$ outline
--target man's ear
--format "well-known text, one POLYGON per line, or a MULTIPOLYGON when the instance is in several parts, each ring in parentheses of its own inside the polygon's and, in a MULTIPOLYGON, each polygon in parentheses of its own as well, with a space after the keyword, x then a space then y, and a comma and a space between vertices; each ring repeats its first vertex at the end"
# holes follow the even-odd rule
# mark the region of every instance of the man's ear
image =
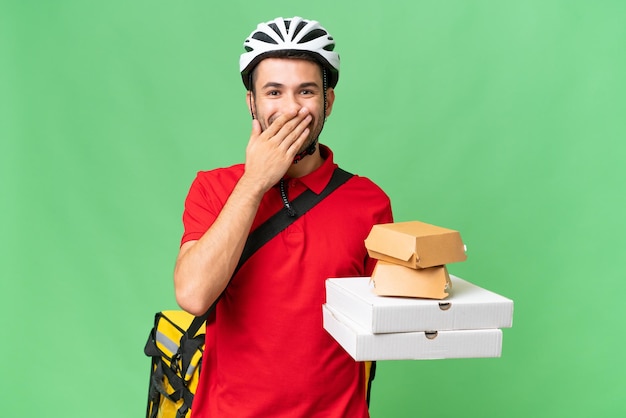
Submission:
POLYGON ((248 106, 249 112, 253 120, 254 118, 255 120, 254 110, 253 112, 254 106, 254 96, 250 90, 248 90, 246 94, 246 101, 248 106))
POLYGON ((326 102, 325 117, 329 117, 331 113, 335 98, 334 88, 329 87, 328 89, 327 87, 326 98, 326 102))

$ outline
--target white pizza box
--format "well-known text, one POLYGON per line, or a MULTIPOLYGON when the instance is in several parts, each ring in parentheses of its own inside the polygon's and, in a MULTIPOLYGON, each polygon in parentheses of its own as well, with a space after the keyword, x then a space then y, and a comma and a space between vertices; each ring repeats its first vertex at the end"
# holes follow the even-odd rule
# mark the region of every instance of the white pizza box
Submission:
POLYGON ((323 308, 323 326, 330 334, 350 355, 356 361, 405 360, 422 360, 464 358, 477 358, 500 357, 502 349, 502 330, 496 329, 460 330, 424 332, 417 332, 374 334, 364 329, 348 318, 324 304, 323 308))
POLYGON ((345 278, 331 278, 326 281, 326 304, 334 310, 348 317, 368 332, 376 334, 402 332, 508 328, 512 326, 513 308, 513 301, 455 276, 450 274, 451 287, 450 294, 445 300, 381 296, 375 294, 369 277, 345 278))

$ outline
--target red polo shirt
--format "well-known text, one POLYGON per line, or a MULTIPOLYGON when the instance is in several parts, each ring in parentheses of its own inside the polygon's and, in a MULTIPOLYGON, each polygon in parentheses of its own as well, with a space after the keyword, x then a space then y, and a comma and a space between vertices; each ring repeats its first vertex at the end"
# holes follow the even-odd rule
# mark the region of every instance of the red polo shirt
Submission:
MULTIPOLYGON (((365 400, 364 364, 355 362, 323 329, 321 307, 325 300, 324 280, 330 277, 370 276, 375 261, 368 258, 364 242, 373 224, 392 222, 390 202, 385 193, 367 178, 354 176, 259 250, 245 263, 229 285, 217 308, 215 326, 207 328, 207 342, 200 381, 193 404, 192 418, 297 417, 352 418, 369 417, 365 400)), ((185 202, 183 242, 199 239, 215 220, 244 170, 243 164, 197 174, 185 202)), ((324 164, 310 175, 295 179, 288 179, 288 197, 291 201, 307 188, 319 194, 327 184, 336 166, 331 150, 321 145, 324 164)), ((264 196, 253 225, 253 229, 283 207, 279 189, 275 186, 264 196)))

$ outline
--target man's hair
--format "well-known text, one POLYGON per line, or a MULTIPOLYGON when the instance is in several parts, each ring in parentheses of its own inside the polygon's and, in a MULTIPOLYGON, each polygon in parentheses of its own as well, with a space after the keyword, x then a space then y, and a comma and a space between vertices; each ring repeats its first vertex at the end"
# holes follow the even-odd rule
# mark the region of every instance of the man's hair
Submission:
MULTIPOLYGON (((324 69, 321 63, 311 54, 305 51, 293 50, 281 50, 277 51, 273 51, 263 55, 263 59, 270 58, 293 59, 297 59, 312 62, 317 64, 320 70, 320 73, 323 79, 323 73, 324 69)), ((255 93, 255 85, 256 77, 255 77, 258 64, 252 70, 249 74, 250 82, 250 89, 253 94, 255 93)))

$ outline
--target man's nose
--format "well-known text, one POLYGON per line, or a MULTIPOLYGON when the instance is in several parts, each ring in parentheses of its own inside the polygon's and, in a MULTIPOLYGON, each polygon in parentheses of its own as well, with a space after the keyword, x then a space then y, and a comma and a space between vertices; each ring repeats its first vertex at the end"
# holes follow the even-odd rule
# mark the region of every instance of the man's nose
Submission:
POLYGON ((287 94, 283 96, 285 100, 284 100, 283 104, 286 110, 298 112, 302 106, 302 105, 297 94, 287 94))

